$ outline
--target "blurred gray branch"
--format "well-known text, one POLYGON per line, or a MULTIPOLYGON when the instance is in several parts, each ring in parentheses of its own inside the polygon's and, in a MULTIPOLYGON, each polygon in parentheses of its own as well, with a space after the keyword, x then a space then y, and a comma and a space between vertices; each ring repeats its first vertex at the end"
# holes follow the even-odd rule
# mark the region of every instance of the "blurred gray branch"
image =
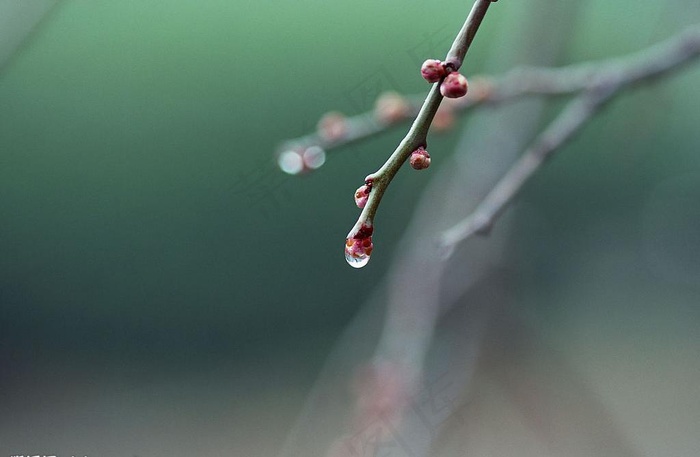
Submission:
POLYGON ((35 30, 37 25, 52 9, 57 4, 58 0, 34 0, 28 1, 6 0, 0 0, 0 73, 6 66, 8 61, 14 56, 31 33, 35 30))
POLYGON ((598 65, 586 64, 556 69, 525 68, 517 70, 504 78, 508 82, 497 85, 505 92, 499 95, 503 99, 526 93, 561 94, 580 92, 550 124, 487 195, 472 214, 443 233, 439 242, 449 256, 456 244, 476 234, 488 234, 496 220, 536 171, 570 139, 610 100, 630 86, 669 74, 679 67, 700 55, 700 26, 694 26, 678 34, 669 40, 626 58, 608 61, 598 65))

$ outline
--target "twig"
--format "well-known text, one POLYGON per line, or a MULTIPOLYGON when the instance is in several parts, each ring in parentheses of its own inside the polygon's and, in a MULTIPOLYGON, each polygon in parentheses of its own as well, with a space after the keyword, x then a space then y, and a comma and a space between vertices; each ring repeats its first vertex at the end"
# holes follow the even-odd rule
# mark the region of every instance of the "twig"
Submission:
MULTIPOLYGON (((357 221, 346 237, 350 239, 372 227, 374 217, 383 195, 389 184, 403 164, 414 150, 425 145, 428 131, 432 121, 443 97, 440 92, 440 83, 434 83, 408 133, 400 143, 396 149, 380 169, 365 179, 372 182, 372 187, 369 197, 357 221)), ((446 58, 446 63, 451 64, 456 70, 460 66, 479 26, 492 0, 476 0, 462 28, 458 34, 446 58)))
MULTIPOLYGON (((450 108, 456 113, 464 113, 473 108, 484 105, 496 105, 517 100, 524 97, 540 95, 555 96, 575 94, 587 90, 593 80, 622 71, 626 76, 640 73, 645 75, 654 69, 647 66, 654 63, 664 64, 666 58, 675 53, 672 48, 686 46, 697 53, 698 42, 700 35, 700 26, 695 26, 679 34, 665 42, 621 58, 615 58, 594 62, 579 63, 557 68, 537 67, 523 67, 515 68, 500 76, 474 76, 470 78, 470 89, 465 97, 451 100, 450 108)), ((403 117, 394 122, 383 121, 373 110, 345 119, 346 133, 340 137, 326 138, 316 132, 286 141, 280 147, 280 151, 317 146, 329 151, 382 133, 400 125, 417 115, 422 105, 423 95, 404 96, 408 105, 403 117)))
POLYGON ((540 78, 528 78, 529 84, 534 84, 541 94, 548 90, 552 93, 567 93, 583 89, 582 93, 569 103, 560 114, 542 133, 480 203, 472 214, 441 234, 440 241, 445 256, 449 256, 458 243, 476 234, 487 234, 497 219, 526 183, 549 157, 553 155, 608 101, 619 94, 622 90, 634 84, 661 76, 700 55, 700 26, 694 26, 663 43, 628 58, 609 62, 599 68, 589 65, 584 65, 557 70, 532 70, 531 76, 536 73, 540 78))

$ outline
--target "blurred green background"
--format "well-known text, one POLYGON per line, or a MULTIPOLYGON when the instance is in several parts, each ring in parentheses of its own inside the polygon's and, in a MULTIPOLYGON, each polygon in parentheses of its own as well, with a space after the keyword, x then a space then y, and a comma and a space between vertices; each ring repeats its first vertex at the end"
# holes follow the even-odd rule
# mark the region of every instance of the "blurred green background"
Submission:
MULTIPOLYGON (((323 112, 334 109, 351 115, 367 110, 383 89, 415 94, 427 89, 415 70, 424 58, 444 55, 469 6, 463 2, 395 1, 147 1, 65 0, 53 9, 0 71, 0 452, 68 455, 180 455, 217 450, 215 455, 271 455, 278 449, 335 338, 383 278, 413 205, 432 173, 400 173, 382 204, 373 262, 360 272, 346 266, 340 245, 358 213, 351 196, 366 174, 378 167, 405 131, 401 128, 332 153, 323 169, 302 178, 286 176, 276 168, 273 153, 281 141, 310 132, 323 112)), ((511 262, 518 278, 517 292, 535 315, 551 320, 556 334, 583 309, 617 303, 610 326, 641 313, 663 328, 649 326, 652 341, 675 335, 696 347, 700 304, 700 119, 699 64, 677 75, 621 96, 530 184, 517 205, 511 262), (593 288, 601 300, 589 299, 593 288)), ((657 42, 700 19, 700 5, 692 1, 659 1, 587 2, 570 37, 552 37, 570 42, 561 63, 620 55, 657 42)), ((499 1, 489 13, 468 60, 474 73, 493 49, 488 38, 508 32, 518 6, 499 1)), ((430 140, 435 158, 453 152, 459 131, 430 140)))

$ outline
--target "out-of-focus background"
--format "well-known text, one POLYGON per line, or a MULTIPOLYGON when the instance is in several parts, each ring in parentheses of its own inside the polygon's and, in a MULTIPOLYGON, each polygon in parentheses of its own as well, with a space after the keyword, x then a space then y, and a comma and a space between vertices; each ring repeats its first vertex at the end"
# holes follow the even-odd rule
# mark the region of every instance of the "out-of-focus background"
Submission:
MULTIPOLYGON (((333 152, 320 170, 304 177, 290 177, 277 170, 273 153, 282 140, 308 133, 328 109, 353 115, 370 109, 379 91, 417 93, 428 90, 416 71, 423 59, 443 56, 470 6, 461 1, 299 2, 72 0, 54 2, 2 0, 0 10, 0 453, 10 455, 166 456, 191 454, 269 456, 278 453, 337 337, 385 276, 415 202, 432 174, 401 171, 382 203, 372 262, 360 271, 346 266, 341 245, 358 212, 351 198, 366 174, 378 168, 406 130, 402 128, 333 152)), ((509 265, 509 294, 516 297, 527 321, 580 373, 636 448, 650 455, 698 455, 700 451, 700 257, 700 62, 677 74, 619 97, 530 183, 515 207, 505 264, 509 265)), ((700 20, 700 5, 694 1, 592 1, 583 2, 571 34, 550 39, 567 41, 560 64, 623 55, 664 39, 700 20)), ((491 42, 515 29, 512 1, 492 6, 467 61, 474 74, 495 48, 491 42)), ((435 165, 456 148, 460 127, 429 142, 435 165)))

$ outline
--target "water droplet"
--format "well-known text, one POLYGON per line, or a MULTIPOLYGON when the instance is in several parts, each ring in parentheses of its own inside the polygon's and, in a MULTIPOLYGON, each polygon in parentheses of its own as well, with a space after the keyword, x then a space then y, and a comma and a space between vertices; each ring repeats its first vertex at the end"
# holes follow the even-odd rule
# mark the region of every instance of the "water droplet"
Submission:
POLYGON ((301 155, 296 151, 292 150, 288 150, 281 153, 278 158, 278 164, 281 170, 287 173, 292 175, 296 175, 302 172, 304 168, 304 160, 301 155))
POLYGON ((317 146, 311 146, 304 151, 303 156, 303 163, 307 168, 315 170, 321 167, 325 163, 326 159, 326 153, 321 147, 317 146))
POLYGON ((370 237, 363 238, 361 239, 347 239, 345 246, 345 257, 348 264, 354 268, 362 268, 369 262, 371 253, 373 249, 373 244, 370 237))
POLYGON ((356 268, 361 268, 365 266, 370 261, 370 256, 365 254, 358 256, 354 256, 346 251, 345 256, 347 262, 351 267, 356 268))

